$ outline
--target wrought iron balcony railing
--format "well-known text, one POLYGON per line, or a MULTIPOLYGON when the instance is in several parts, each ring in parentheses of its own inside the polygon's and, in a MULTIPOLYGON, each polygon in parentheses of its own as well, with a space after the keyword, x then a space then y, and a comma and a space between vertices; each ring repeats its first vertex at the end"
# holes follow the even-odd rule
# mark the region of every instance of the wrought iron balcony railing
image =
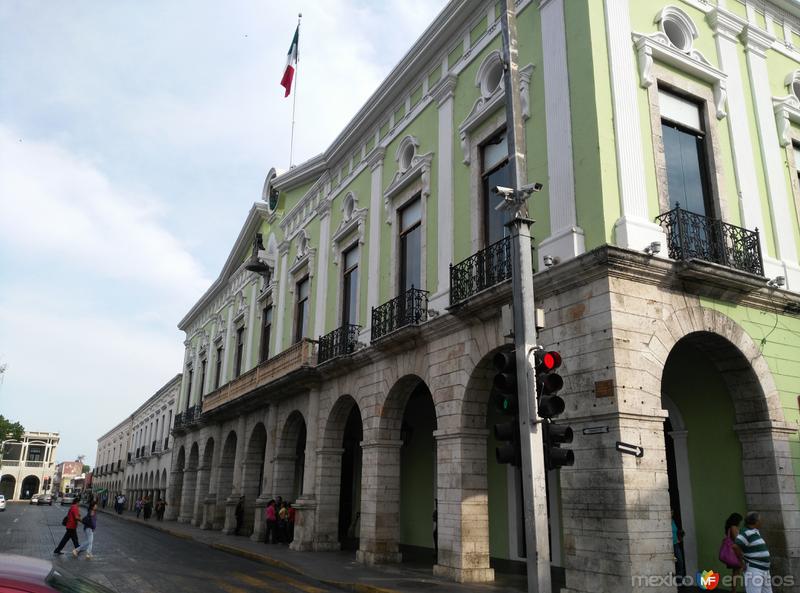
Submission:
POLYGON ((357 325, 346 324, 319 338, 318 345, 318 364, 337 357, 347 355, 355 351, 357 344, 358 337, 361 327, 357 325))
POLYGON ((419 324, 427 320, 428 302, 428 291, 423 290, 412 287, 404 293, 377 307, 373 307, 372 312, 371 341, 373 342, 403 327, 419 324))
POLYGON ((197 404, 187 409, 184 415, 184 422, 186 426, 192 425, 196 423, 200 420, 201 413, 201 405, 197 404))
POLYGON ((178 430, 183 428, 184 424, 184 418, 183 413, 178 413, 175 417, 173 427, 174 430, 178 430))
POLYGON ((675 208, 657 217, 656 221, 664 227, 667 235, 668 255, 675 260, 685 260, 698 259, 718 264, 753 274, 763 276, 764 270, 758 230, 753 231, 727 223, 717 219, 690 212, 681 208, 679 203, 675 208))
POLYGON ((450 302, 451 306, 459 303, 486 289, 512 278, 511 237, 505 237, 500 240, 477 252, 461 262, 450 266, 450 302))

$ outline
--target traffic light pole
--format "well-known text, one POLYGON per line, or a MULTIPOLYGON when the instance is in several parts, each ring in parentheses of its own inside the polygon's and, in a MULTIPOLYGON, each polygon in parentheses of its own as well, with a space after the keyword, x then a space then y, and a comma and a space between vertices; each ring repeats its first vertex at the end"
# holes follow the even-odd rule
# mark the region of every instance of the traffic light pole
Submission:
POLYGON ((533 222, 528 216, 525 201, 527 194, 522 189, 526 182, 525 130, 523 125, 519 74, 515 7, 513 1, 501 0, 501 18, 503 46, 507 131, 511 184, 515 194, 512 201, 517 203, 509 210, 512 248, 512 273, 514 329, 519 407, 519 423, 521 447, 521 462, 527 563, 528 591, 532 593, 551 593, 550 558, 543 441, 541 426, 537 421, 536 382, 533 360, 536 343, 535 312, 530 228, 533 222))

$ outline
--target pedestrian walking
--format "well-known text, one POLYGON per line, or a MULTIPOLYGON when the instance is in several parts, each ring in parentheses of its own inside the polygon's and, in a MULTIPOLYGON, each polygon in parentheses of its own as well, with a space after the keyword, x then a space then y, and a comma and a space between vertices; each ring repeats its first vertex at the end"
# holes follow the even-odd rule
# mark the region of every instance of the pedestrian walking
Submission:
POLYGON ((265 510, 266 524, 266 538, 265 543, 270 544, 277 543, 277 519, 275 507, 276 503, 275 500, 270 500, 265 510))
POLYGON ((143 505, 143 501, 141 497, 140 497, 135 501, 134 506, 134 507, 136 514, 136 518, 138 519, 139 518, 142 511, 143 505))
POLYGON ((165 512, 166 503, 163 499, 159 498, 157 502, 155 507, 156 517, 158 521, 163 521, 163 519, 165 512))
POLYGON ((290 502, 287 505, 288 529, 288 540, 290 544, 293 540, 294 534, 294 529, 296 517, 296 510, 290 502))
POLYGON ((102 495, 102 505, 103 509, 105 509, 107 505, 108 496, 107 493, 104 492, 102 495))
POLYGON ((278 509, 278 539, 279 543, 288 543, 288 510, 284 501, 278 509))
POLYGON ((742 554, 745 564, 744 581, 746 593, 772 593, 770 569, 770 556, 768 548, 760 532, 761 522, 760 514, 756 512, 748 512, 745 518, 745 528, 736 536, 735 544, 742 554))
POLYGON ((742 570, 744 562, 740 549, 734 543, 739 534, 739 526, 743 518, 739 513, 732 513, 725 522, 725 536, 721 544, 719 554, 719 558, 732 572, 732 578, 731 593, 736 593, 738 583, 741 579, 742 570))
POLYGON ((77 527, 81 518, 78 500, 76 497, 70 507, 67 514, 62 521, 62 523, 65 527, 66 531, 60 542, 53 552, 55 554, 62 554, 62 548, 66 545, 67 541, 71 540, 75 549, 80 545, 77 534, 77 527))
POLYGON ((82 520, 84 531, 85 540, 83 544, 72 550, 73 557, 77 558, 81 552, 85 552, 87 559, 93 559, 93 545, 94 533, 96 529, 97 521, 96 517, 97 511, 97 505, 96 501, 92 501, 89 505, 87 513, 82 520))
POLYGON ((676 571, 676 576, 681 577, 685 576, 685 563, 682 544, 684 532, 678 526, 675 520, 675 513, 672 509, 672 525, 673 547, 676 571))
POLYGON ((151 498, 147 495, 144 500, 143 506, 144 520, 148 520, 152 514, 153 506, 151 498))

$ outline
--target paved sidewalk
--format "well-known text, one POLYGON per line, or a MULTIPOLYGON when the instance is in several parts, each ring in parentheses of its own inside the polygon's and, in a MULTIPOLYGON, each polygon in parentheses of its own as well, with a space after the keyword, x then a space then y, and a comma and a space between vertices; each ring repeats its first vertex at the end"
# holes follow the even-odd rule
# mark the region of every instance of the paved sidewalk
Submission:
POLYGON ((526 590, 526 577, 513 575, 500 575, 494 584, 463 584, 455 583, 433 576, 431 567, 419 567, 407 564, 370 567, 356 562, 354 552, 296 552, 283 545, 270 545, 251 541, 249 537, 225 535, 218 531, 202 530, 196 527, 172 521, 159 522, 152 518, 146 522, 127 510, 122 516, 116 514, 110 507, 102 512, 117 518, 167 533, 176 537, 197 541, 213 548, 266 564, 290 570, 309 578, 356 593, 519 593, 526 590))

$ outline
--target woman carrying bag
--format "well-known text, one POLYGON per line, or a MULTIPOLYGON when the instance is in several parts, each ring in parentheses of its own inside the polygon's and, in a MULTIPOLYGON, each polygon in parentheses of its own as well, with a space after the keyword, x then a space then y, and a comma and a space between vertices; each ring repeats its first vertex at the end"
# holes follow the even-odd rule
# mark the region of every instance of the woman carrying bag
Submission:
POLYGON ((737 581, 742 572, 743 560, 739 548, 734 543, 739 533, 739 526, 743 518, 739 513, 732 513, 725 522, 725 537, 722 541, 719 553, 719 558, 728 568, 732 570, 732 578, 731 593, 736 593, 737 581))
POLYGON ((76 559, 82 551, 86 552, 86 558, 89 559, 93 558, 93 542, 94 532, 96 528, 96 502, 92 501, 90 503, 88 511, 82 520, 84 528, 85 541, 82 545, 75 549, 71 552, 76 559))

